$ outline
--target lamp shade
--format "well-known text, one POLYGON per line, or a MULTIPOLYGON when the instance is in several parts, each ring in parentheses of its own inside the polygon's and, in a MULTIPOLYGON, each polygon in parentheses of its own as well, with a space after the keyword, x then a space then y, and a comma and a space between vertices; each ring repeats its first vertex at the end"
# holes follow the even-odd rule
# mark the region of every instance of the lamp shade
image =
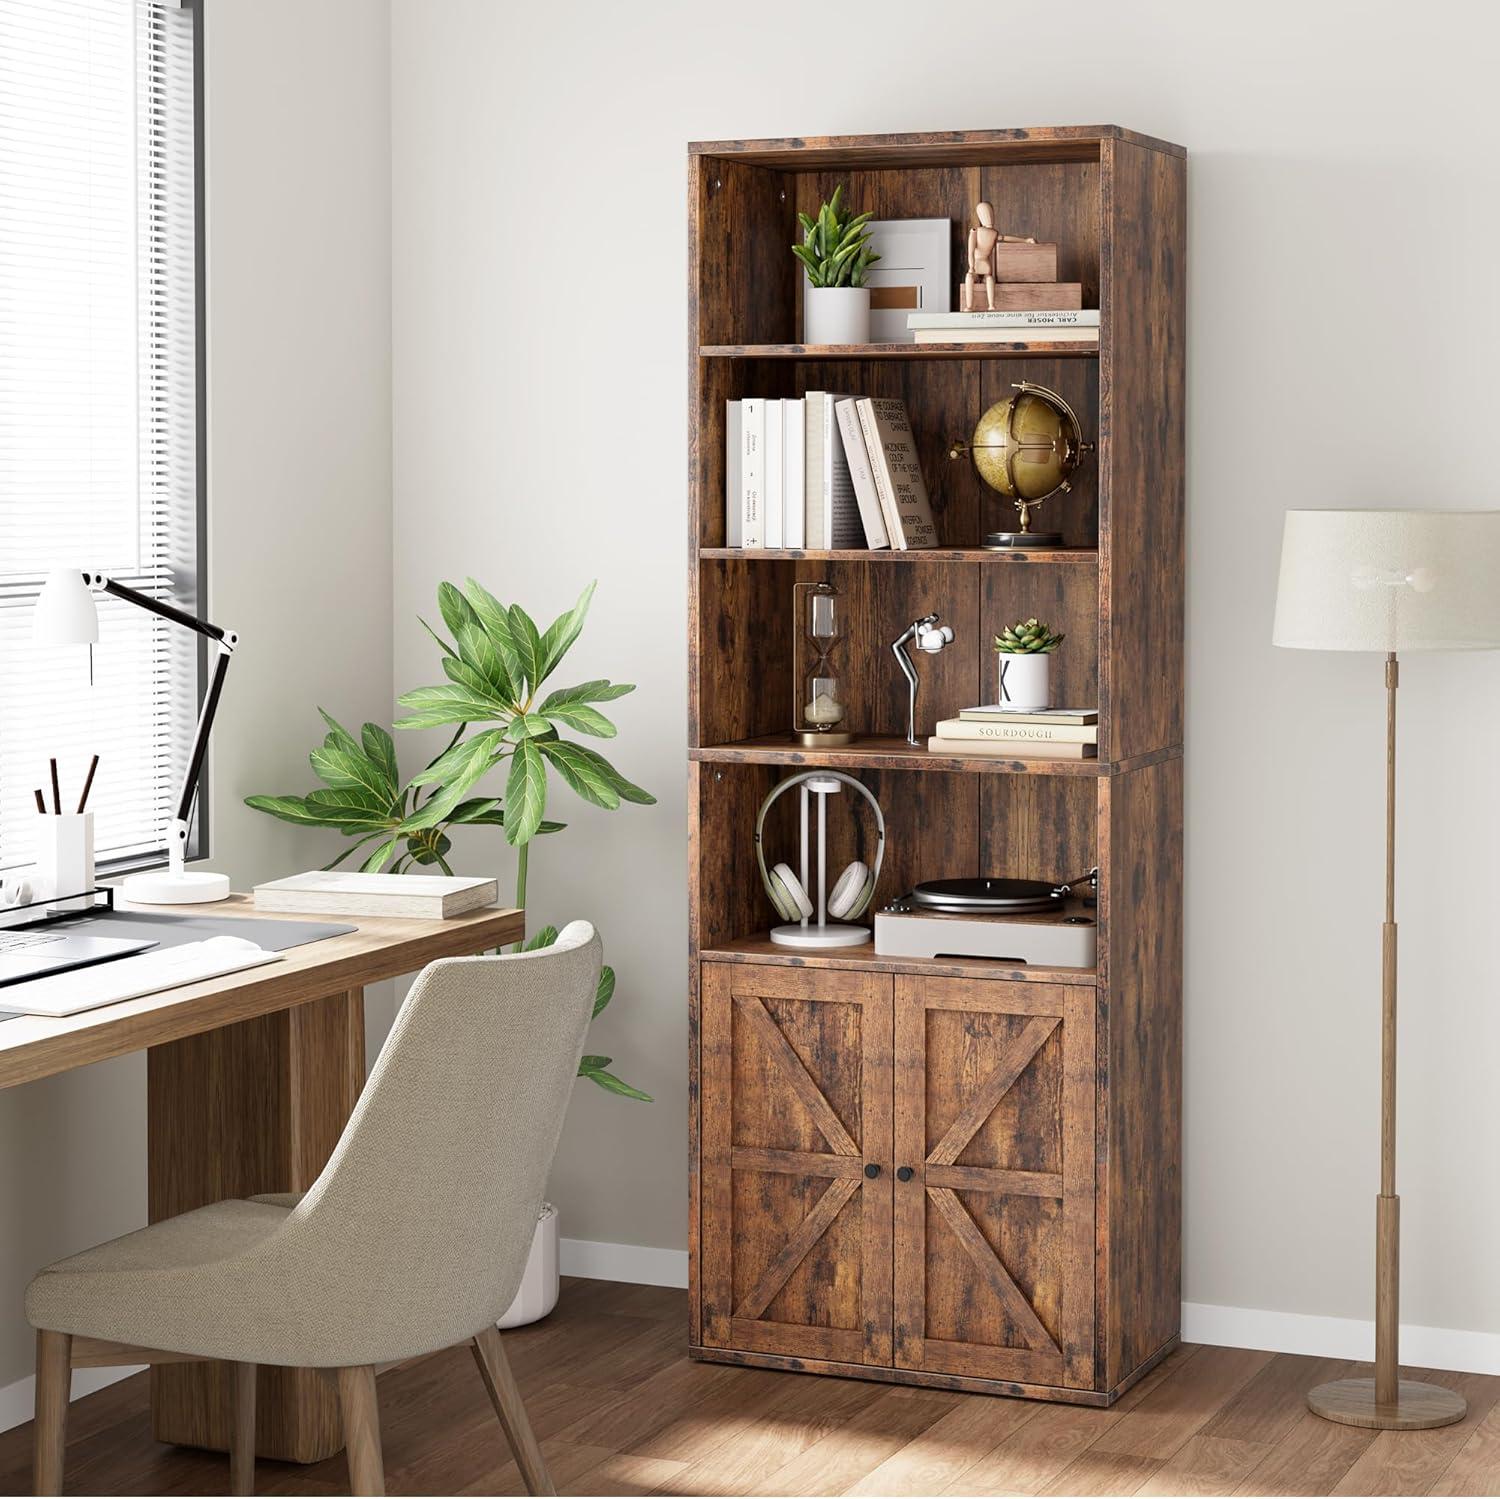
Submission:
POLYGON ((1387 652, 1419 650, 1468 650, 1500 648, 1500 511, 1294 510, 1286 514, 1273 636, 1274 644, 1289 648, 1387 652))
POLYGON ((39 595, 33 614, 33 640, 45 645, 96 644, 100 638, 97 609, 84 573, 78 568, 62 568, 51 572, 39 595))

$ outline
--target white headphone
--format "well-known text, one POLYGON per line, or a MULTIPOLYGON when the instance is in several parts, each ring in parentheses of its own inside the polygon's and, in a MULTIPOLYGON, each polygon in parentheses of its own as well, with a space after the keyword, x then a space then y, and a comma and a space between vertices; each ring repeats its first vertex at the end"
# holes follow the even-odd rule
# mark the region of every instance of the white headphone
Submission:
POLYGON ((814 900, 787 862, 778 862, 768 868, 763 845, 763 828, 770 807, 786 790, 817 780, 836 780, 856 790, 873 810, 878 834, 873 868, 860 860, 853 861, 840 872, 827 899, 827 914, 838 921, 855 920, 867 910, 873 898, 883 861, 885 842, 885 822, 878 801, 864 784, 848 774, 831 770, 818 770, 793 776, 775 786, 762 804, 755 825, 756 858, 766 892, 778 914, 786 921, 799 922, 814 915, 814 900))

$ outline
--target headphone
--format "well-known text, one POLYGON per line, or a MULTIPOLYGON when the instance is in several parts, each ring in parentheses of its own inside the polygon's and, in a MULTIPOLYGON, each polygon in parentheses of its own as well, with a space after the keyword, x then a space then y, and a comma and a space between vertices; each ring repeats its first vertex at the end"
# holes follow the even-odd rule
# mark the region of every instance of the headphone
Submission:
POLYGON ((882 810, 873 794, 862 782, 847 774, 832 770, 821 770, 797 774, 775 786, 760 807, 755 826, 756 856, 765 891, 778 914, 787 922, 799 922, 814 915, 815 903, 788 863, 778 862, 768 868, 763 845, 763 829, 770 807, 788 789, 820 780, 836 780, 856 790, 873 810, 878 835, 873 868, 860 860, 851 861, 840 873, 827 900, 827 915, 838 921, 855 920, 867 910, 873 898, 883 861, 886 832, 882 810))

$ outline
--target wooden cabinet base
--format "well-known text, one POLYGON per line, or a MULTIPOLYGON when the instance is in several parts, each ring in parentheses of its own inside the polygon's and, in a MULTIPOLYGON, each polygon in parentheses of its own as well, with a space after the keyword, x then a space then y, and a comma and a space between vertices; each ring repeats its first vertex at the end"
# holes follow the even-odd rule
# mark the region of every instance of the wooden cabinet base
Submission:
MULTIPOLYGON (((307 1189, 317 1177, 342 1132, 365 1079, 363 990, 356 989, 149 1049, 148 1058, 148 1207, 152 1223, 224 1198, 307 1189)), ((257 1404, 257 1456, 306 1463, 332 1456, 344 1445, 337 1391, 314 1370, 261 1368, 257 1404)), ((233 1423, 233 1381, 230 1365, 177 1363, 152 1369, 153 1432, 158 1441, 227 1452, 233 1423)))
POLYGON ((693 1360, 913 1386, 1104 1408, 1112 1405, 1178 1347, 1180 1339, 1173 1337, 1109 1391, 1100 1391, 951 1375, 722 1348, 693 1345, 687 1350, 693 1360))

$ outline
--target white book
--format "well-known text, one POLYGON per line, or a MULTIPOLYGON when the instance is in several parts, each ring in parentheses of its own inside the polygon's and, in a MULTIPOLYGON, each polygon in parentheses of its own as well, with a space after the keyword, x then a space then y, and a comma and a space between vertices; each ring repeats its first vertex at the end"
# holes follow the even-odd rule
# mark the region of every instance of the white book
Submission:
POLYGON ((960 718, 937 721, 933 734, 943 738, 994 741, 1051 742, 1097 744, 1098 725, 1077 725, 1058 723, 1026 722, 1007 723, 994 720, 960 718))
POLYGON ((806 505, 805 546, 814 549, 821 547, 824 530, 823 469, 825 447, 823 408, 828 398, 822 391, 808 391, 804 398, 805 493, 806 505))
POLYGON ((304 873, 253 887, 256 907, 264 910, 445 919, 495 903, 498 896, 498 881, 493 877, 443 876, 366 873, 319 870, 304 873))
POLYGON ((914 341, 919 345, 939 343, 992 344, 1034 341, 1090 345, 1098 345, 1100 333, 1098 327, 1054 326, 1007 327, 993 326, 987 328, 949 329, 927 329, 915 331, 914 341))
POLYGON ((773 398, 765 401, 764 496, 765 530, 765 548, 781 548, 784 544, 783 400, 773 398))
POLYGON ((805 410, 803 400, 783 400, 783 490, 784 510, 783 545, 789 548, 804 548, 806 544, 805 410))
POLYGON ((725 500, 725 547, 739 547, 743 546, 743 515, 741 503, 742 439, 741 403, 737 400, 726 401, 725 500))
POLYGON ((899 399, 882 398, 858 400, 860 422, 893 548, 924 549, 937 547, 937 534, 905 404, 899 399))
POLYGON ((867 545, 872 549, 889 548, 890 541, 859 421, 857 404, 852 398, 837 402, 836 410, 843 446, 859 508, 867 545))
POLYGON ((742 425, 741 490, 741 546, 747 549, 763 549, 766 544, 764 509, 764 463, 765 401, 758 398, 746 398, 741 401, 742 425))
POLYGON ((907 315, 907 329, 912 330, 961 329, 981 327, 1100 326, 1099 309, 985 309, 968 312, 912 312, 907 315))
POLYGON ((866 545, 864 529, 836 414, 837 403, 852 397, 830 393, 824 400, 824 496, 823 539, 820 544, 824 549, 863 549, 866 545))

